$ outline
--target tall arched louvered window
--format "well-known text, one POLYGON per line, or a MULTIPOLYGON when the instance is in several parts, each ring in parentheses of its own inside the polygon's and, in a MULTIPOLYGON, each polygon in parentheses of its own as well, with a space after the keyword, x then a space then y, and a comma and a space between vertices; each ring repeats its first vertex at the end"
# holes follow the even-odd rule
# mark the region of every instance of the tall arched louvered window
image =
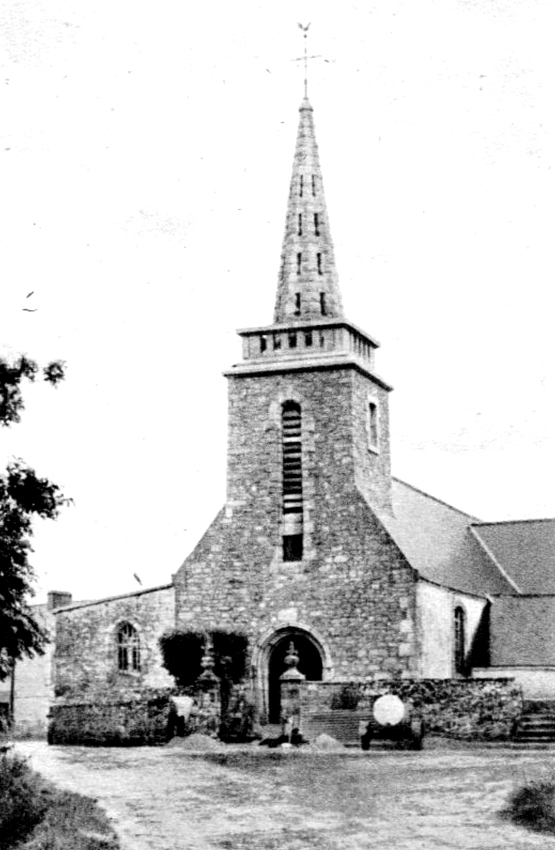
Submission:
POLYGON ((118 669, 121 671, 140 671, 140 642, 139 635, 134 626, 127 622, 120 624, 117 630, 117 651, 118 669))
POLYGON ((303 503, 302 480, 302 430, 301 407, 297 402, 287 401, 282 405, 282 503, 283 525, 283 560, 288 561, 294 561, 301 560, 303 556, 303 503))
POLYGON ((454 663, 455 673, 462 675, 466 675, 465 642, 465 613, 463 608, 459 606, 454 609, 454 663))

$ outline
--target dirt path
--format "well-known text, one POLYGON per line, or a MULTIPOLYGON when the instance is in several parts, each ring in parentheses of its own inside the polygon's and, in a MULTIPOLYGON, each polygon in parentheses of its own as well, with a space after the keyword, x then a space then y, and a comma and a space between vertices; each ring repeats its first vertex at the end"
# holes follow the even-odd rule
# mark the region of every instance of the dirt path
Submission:
POLYGON ((114 819, 124 850, 347 850, 384 847, 399 850, 433 850, 452 847, 458 850, 527 850, 531 848, 555 850, 555 840, 511 826, 499 816, 512 787, 527 778, 551 770, 555 756, 552 751, 523 752, 506 750, 427 750, 421 753, 374 752, 359 758, 297 752, 277 755, 264 749, 230 753, 223 757, 198 758, 177 748, 98 749, 77 747, 49 747, 42 743, 18 743, 17 751, 31 758, 32 766, 59 785, 97 798, 114 819))

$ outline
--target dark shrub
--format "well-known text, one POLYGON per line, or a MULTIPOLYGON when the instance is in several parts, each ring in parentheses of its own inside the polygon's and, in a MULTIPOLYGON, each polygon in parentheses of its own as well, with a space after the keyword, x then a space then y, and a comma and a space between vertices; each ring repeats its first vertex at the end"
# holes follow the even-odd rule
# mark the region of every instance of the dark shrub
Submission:
MULTIPOLYGON (((201 662, 205 646, 206 636, 203 632, 175 629, 163 634, 159 641, 164 666, 175 679, 179 688, 186 688, 195 683, 202 671, 201 662)), ((248 640, 244 634, 216 630, 211 633, 213 644, 214 672, 221 679, 227 679, 231 682, 237 683, 245 676, 248 640)))
POLYGON ((540 779, 528 782, 523 786, 515 791, 511 796, 506 814, 513 822, 533 829, 537 831, 555 834, 555 781, 551 779, 540 779))
POLYGON ((343 686, 339 692, 333 694, 330 706, 332 710, 357 709, 360 699, 360 691, 356 684, 348 684, 343 686))
POLYGON ((20 757, 9 755, 1 755, 0 760, 0 848, 10 848, 27 836, 42 819, 48 807, 49 793, 46 785, 41 778, 30 769, 26 761, 20 757))
POLYGON ((163 634, 159 641, 164 666, 175 679, 178 687, 185 688, 194 683, 202 671, 201 662, 205 639, 204 633, 174 629, 163 634))
POLYGON ((245 677, 248 645, 248 639, 246 635, 239 633, 228 632, 217 630, 212 633, 214 649, 215 666, 214 671, 218 677, 228 679, 234 683, 238 683, 245 677))

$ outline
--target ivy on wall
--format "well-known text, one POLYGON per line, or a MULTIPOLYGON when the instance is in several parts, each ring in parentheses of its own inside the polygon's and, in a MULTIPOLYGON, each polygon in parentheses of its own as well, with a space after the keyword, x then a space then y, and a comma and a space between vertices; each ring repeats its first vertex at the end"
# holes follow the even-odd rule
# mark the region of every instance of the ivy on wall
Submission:
POLYGON ((191 630, 174 629, 163 634, 159 640, 164 667, 174 678, 178 687, 183 688, 193 685, 202 672, 202 661, 208 636, 212 640, 214 664, 214 673, 223 681, 238 683, 246 676, 248 640, 245 634, 215 630, 208 633, 191 630))

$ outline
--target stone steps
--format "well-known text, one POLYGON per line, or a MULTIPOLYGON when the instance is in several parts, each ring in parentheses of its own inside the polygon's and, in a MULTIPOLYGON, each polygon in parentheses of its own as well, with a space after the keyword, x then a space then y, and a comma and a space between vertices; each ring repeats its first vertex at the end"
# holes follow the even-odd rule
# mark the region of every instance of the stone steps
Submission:
POLYGON ((535 702, 527 701, 524 706, 524 711, 519 719, 514 736, 514 742, 524 744, 540 744, 555 743, 555 704, 551 702, 535 702))

